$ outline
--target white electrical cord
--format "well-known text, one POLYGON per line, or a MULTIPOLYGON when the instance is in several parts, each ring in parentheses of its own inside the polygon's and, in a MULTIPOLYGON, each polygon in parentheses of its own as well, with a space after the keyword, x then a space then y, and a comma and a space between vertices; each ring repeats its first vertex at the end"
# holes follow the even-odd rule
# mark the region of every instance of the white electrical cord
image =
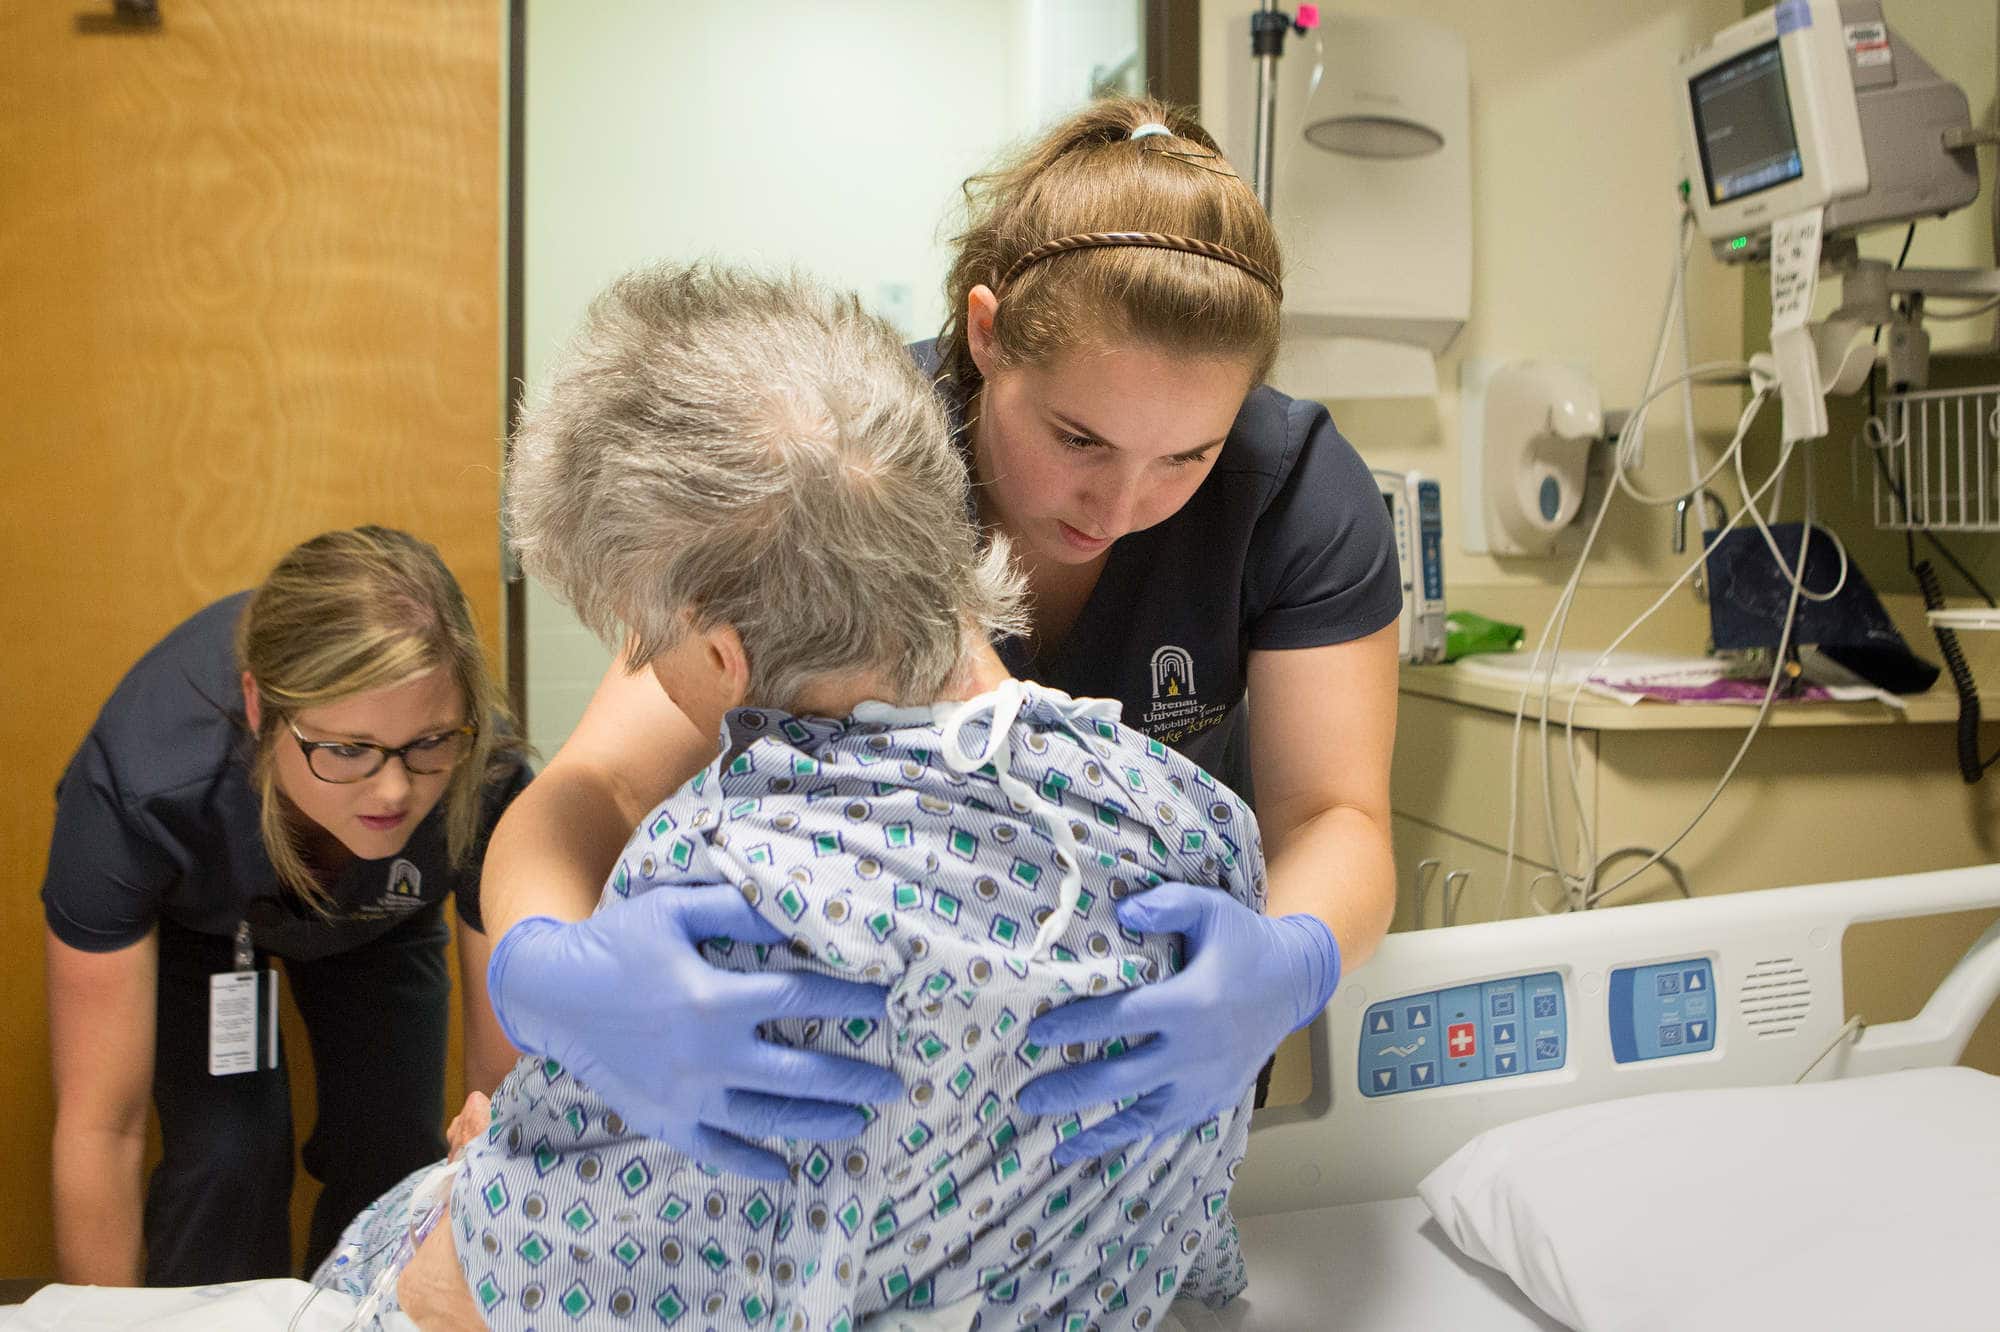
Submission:
MULTIPOLYGON (((1580 774, 1576 766, 1575 710, 1588 680, 1614 654, 1624 641, 1669 601, 1748 512, 1762 527, 1757 501, 1785 474, 1794 446, 1785 445, 1772 472, 1754 492, 1742 478, 1741 449, 1744 436, 1772 389, 1761 387, 1741 417, 1730 447, 1743 488, 1743 505, 1690 566, 1596 658, 1572 691, 1563 725, 1572 793, 1585 834, 1583 869, 1575 876, 1564 874, 1567 902, 1586 910, 1664 861, 1713 807, 1732 778, 1765 721, 1777 695, 1803 589, 1803 572, 1813 530, 1816 505, 1811 451, 1803 455, 1806 468, 1806 512, 1796 569, 1779 560, 1792 590, 1763 700, 1735 755, 1698 811, 1666 845, 1650 855, 1639 867, 1608 885, 1598 883, 1604 868, 1615 859, 1630 856, 1634 847, 1600 859, 1595 855, 1594 836, 1582 811, 1580 774)), ((1530 905, 1541 911, 1540 900, 1531 896, 1530 905)), ((1766 541, 1773 541, 1765 527, 1766 541)), ((1542 759, 1547 767, 1546 746, 1542 759)))
MULTIPOLYGON (((1749 486, 1744 472, 1742 456, 1739 449, 1734 460, 1740 490, 1746 497, 1746 504, 1771 556, 1787 580, 1802 584, 1804 573, 1803 563, 1796 573, 1785 561, 1767 521, 1754 505, 1748 505, 1749 486)), ((1832 600, 1844 589, 1848 580, 1850 565, 1847 549, 1834 532, 1826 531, 1824 536, 1833 542, 1839 559, 1839 574, 1832 588, 1822 594, 1800 589, 1805 600, 1820 603, 1832 600)), ((1812 515, 1815 509, 1811 468, 1811 452, 1805 455, 1807 470, 1806 528, 1810 532, 1812 515)))
MULTIPOLYGON (((1551 871, 1535 876, 1528 889, 1528 904, 1540 915, 1550 915, 1577 909, 1588 910, 1596 907, 1612 893, 1612 889, 1597 889, 1586 895, 1580 902, 1560 898, 1554 906, 1544 906, 1536 892, 1542 883, 1552 881, 1557 883, 1559 892, 1565 891, 1560 874, 1551 871)), ((1693 894, 1684 871, 1670 856, 1662 856, 1658 863, 1666 871, 1675 890, 1683 898, 1692 898, 1693 894)), ((1631 846, 1605 854, 1598 862, 1599 870, 1618 861, 1648 854, 1648 848, 1631 846)))
MULTIPOLYGON (((1587 901, 1603 863, 1596 853, 1594 828, 1583 807, 1574 720, 1576 707, 1589 678, 1597 672, 1627 639, 1664 606, 1678 590, 1704 567, 1706 561, 1743 518, 1741 509, 1721 526, 1699 554, 1644 612, 1622 631, 1587 669, 1571 693, 1564 721, 1564 745, 1573 802, 1585 837, 1579 883, 1587 901)), ((1767 386, 1755 392, 1740 416, 1726 455, 1740 455, 1745 437, 1772 391, 1767 386)), ((1745 496, 1745 507, 1749 507, 1782 475, 1792 447, 1784 447, 1777 467, 1756 494, 1745 496)), ((1544 693, 1544 726, 1551 699, 1544 693)))
MULTIPOLYGON (((1625 429, 1629 431, 1635 421, 1642 421, 1654 402, 1686 378, 1696 382, 1719 384, 1741 384, 1748 378, 1753 381, 1758 372, 1750 364, 1742 362, 1716 361, 1701 364, 1649 394, 1627 421, 1625 429)), ((1638 503, 1653 507, 1671 506, 1687 496, 1678 492, 1663 495, 1643 490, 1632 479, 1628 469, 1621 465, 1615 472, 1616 488, 1638 503)), ((1740 422, 1737 433, 1714 466, 1695 477, 1691 483, 1696 492, 1712 483, 1739 458, 1745 423, 1740 422)))
MULTIPOLYGON (((1830 532, 1840 559, 1840 575, 1830 591, 1811 593, 1802 586, 1816 508, 1810 453, 1806 458, 1806 511, 1796 565, 1787 565, 1758 501, 1781 484, 1794 448, 1786 443, 1770 475, 1753 490, 1744 471, 1744 437, 1777 385, 1749 365, 1725 362, 1691 365, 1684 291, 1693 219, 1683 212, 1681 240, 1669 300, 1661 322, 1652 365, 1639 406, 1629 415, 1614 449, 1614 482, 1594 515, 1581 552, 1538 641, 1527 682, 1518 700, 1511 734, 1508 837, 1500 910, 1504 914, 1511 893, 1518 839, 1521 734, 1529 695, 1540 679, 1539 734, 1545 834, 1566 909, 1588 908, 1665 861, 1714 805, 1742 762, 1779 693, 1800 599, 1829 600, 1845 586, 1850 565, 1844 545, 1830 532), (1792 588, 1765 695, 1737 751, 1699 811, 1665 846, 1648 854, 1641 848, 1625 848, 1602 860, 1596 855, 1595 832, 1584 806, 1575 730, 1575 710, 1590 677, 1700 569, 1747 512, 1792 588), (1611 642, 1573 686, 1564 721, 1564 747, 1571 802, 1577 818, 1579 862, 1575 873, 1568 869, 1555 816, 1548 734, 1559 651, 1583 573, 1618 490, 1646 506, 1675 505, 1684 495, 1658 496, 1644 491, 1631 476, 1633 457, 1652 404, 1677 385, 1682 387, 1690 444, 1690 495, 1694 495, 1728 468, 1734 467, 1743 504, 1665 592, 1611 642), (1728 446, 1708 473, 1702 473, 1692 446, 1691 388, 1696 382, 1739 381, 1747 372, 1754 390, 1728 446), (1684 371, 1662 386, 1659 381, 1675 309, 1681 313, 1684 371), (1597 882, 1608 863, 1636 854, 1647 855, 1643 864, 1606 887, 1597 882)), ((1529 905, 1545 913, 1531 884, 1529 905)), ((1686 894, 1685 879, 1675 871, 1676 884, 1686 894)))
MULTIPOLYGON (((1740 510, 1721 527, 1700 553, 1646 610, 1622 632, 1587 670, 1572 691, 1565 720, 1565 747, 1572 803, 1578 815, 1580 868, 1572 873, 1561 856, 1554 828, 1547 730, 1553 706, 1554 656, 1543 676, 1540 718, 1542 780, 1552 856, 1564 884, 1566 900, 1580 907, 1619 887, 1666 856, 1681 837, 1612 888, 1597 891, 1594 880, 1603 863, 1596 855, 1594 830, 1583 804, 1581 776, 1578 770, 1574 720, 1575 710, 1588 678, 1687 582, 1742 519, 1740 510)), ((1516 711, 1510 780, 1510 813, 1507 882, 1511 886, 1516 834, 1514 811, 1518 801, 1519 737, 1529 689, 1524 689, 1516 711)), ((1583 567, 1613 496, 1608 491, 1558 610, 1553 630, 1558 644, 1583 567)), ((1760 387, 1742 413, 1728 449, 1732 453, 1741 449, 1744 436, 1773 390, 1767 383, 1760 387)), ((1787 444, 1770 478, 1746 499, 1753 505, 1783 472, 1793 448, 1787 444)), ((1628 422, 1628 428, 1643 428, 1644 403, 1628 422)), ((1775 674, 1765 701, 1766 710, 1775 694, 1777 680, 1775 674)), ((1738 755, 1739 761, 1756 729, 1754 725, 1738 755)), ((1793 617, 1788 614, 1784 634, 1788 639, 1793 617)), ((1704 814, 1720 793, 1720 785, 1703 810, 1704 814)), ((1722 784, 1735 772, 1733 763, 1722 784)), ((1782 645, 1779 654, 1779 669, 1783 664, 1782 645)), ((1755 725, 1761 725, 1762 709, 1755 725)))
MULTIPOLYGON (((1650 497, 1630 482, 1630 461, 1637 453, 1626 440, 1641 436, 1651 407, 1677 385, 1718 378, 1739 379, 1750 369, 1745 364, 1718 362, 1698 366, 1648 394, 1628 418, 1614 454, 1614 476, 1617 486, 1642 503, 1658 507, 1677 503, 1679 496, 1650 497)), ((1565 758, 1570 780, 1571 803, 1577 817, 1582 865, 1597 866, 1594 826, 1583 804, 1573 724, 1566 729, 1565 758)), ((1708 477, 1697 478, 1696 495, 1732 456, 1740 457, 1743 439, 1762 402, 1753 395, 1752 405, 1744 412, 1722 460, 1708 477)), ((1550 671, 1545 679, 1537 730, 1542 744, 1544 799, 1548 797, 1548 721, 1553 695, 1553 656, 1550 671)), ((1595 531, 1578 562, 1578 575, 1567 592, 1572 607, 1581 571, 1595 538, 1595 531)), ((1669 596, 1682 582, 1698 573, 1711 544, 1668 591, 1669 596)), ((1620 636, 1620 642, 1665 602, 1665 595, 1620 636)), ((1558 648, 1566 627, 1570 606, 1565 606, 1557 634, 1558 648)), ((1572 717, 1576 695, 1580 695, 1585 682, 1579 681, 1571 702, 1572 717)), ((1585 674, 1585 680, 1604 662, 1602 657, 1585 674)), ((1613 496, 1607 493, 1606 508, 1599 511, 1600 522, 1613 496)), ((1723 529, 1733 526, 1740 514, 1723 529)))
MULTIPOLYGON (((1498 909, 1504 914, 1511 895, 1518 837, 1520 740, 1529 691, 1553 642, 1559 644, 1567 619, 1568 609, 1616 491, 1608 488, 1592 521, 1581 554, 1536 645, 1529 672, 1529 680, 1518 701, 1511 734, 1508 837, 1498 909)), ((1664 365, 1673 315, 1683 285, 1694 232, 1693 216, 1684 203, 1668 298, 1663 310, 1655 341, 1655 351, 1643 393, 1650 400, 1664 365)), ((1543 744, 1543 806, 1549 856, 1559 864, 1563 859, 1555 821, 1546 757, 1546 700, 1539 726, 1543 744)), ((1630 430, 1633 421, 1629 417, 1616 449, 1621 458, 1628 438, 1637 437, 1630 430)), ((1552 679, 1556 657, 1549 654, 1548 676, 1552 679)))
MULTIPOLYGON (((1678 270, 1679 278, 1675 285, 1677 303, 1683 376, 1690 375, 1694 369, 1691 324, 1688 313, 1687 285, 1685 276, 1687 251, 1693 239, 1693 218, 1683 209, 1683 257, 1678 270)), ((1700 469, 1692 379, 1683 377, 1682 383, 1683 431, 1685 450, 1691 482, 1688 496, 1691 504, 1700 503, 1700 469)), ((1697 525, 1701 515, 1697 512, 1697 525)))
MULTIPOLYGON (((1542 782, 1545 830, 1550 858, 1559 864, 1564 860, 1556 827, 1547 760, 1547 705, 1557 657, 1550 651, 1552 644, 1559 646, 1582 573, 1616 492, 1608 487, 1585 538, 1583 550, 1537 643, 1530 666, 1529 679, 1517 703, 1511 737, 1507 851, 1499 900, 1502 913, 1511 897, 1518 836, 1520 739, 1529 693, 1547 655, 1542 712, 1538 724, 1543 756, 1542 782)), ((1670 290, 1656 334, 1655 349, 1642 397, 1642 408, 1654 400, 1667 353, 1674 312, 1678 305, 1694 234, 1693 216, 1683 203, 1680 231, 1670 281, 1670 290)), ((1632 440, 1642 437, 1634 427, 1645 415, 1642 409, 1628 417, 1614 453, 1614 463, 1625 462, 1632 440)), ((1623 467, 1614 466, 1614 475, 1623 476, 1623 467)), ((1579 827, 1588 829, 1588 820, 1580 818, 1579 827)))
POLYGON ((1924 314, 1925 321, 1947 322, 1967 320, 1980 317, 2000 308, 2000 297, 1986 299, 1971 308, 1942 313, 1930 309, 1927 302, 1924 314))
MULTIPOLYGON (((1614 892, 1644 873, 1669 854, 1686 838, 1713 807, 1734 775, 1767 717, 1782 680, 1802 590, 1801 580, 1812 528, 1809 520, 1802 527, 1797 573, 1791 580, 1791 592, 1779 641, 1773 652, 1773 669, 1762 701, 1734 756, 1701 807, 1674 837, 1638 867, 1607 887, 1598 890, 1594 882, 1598 866, 1592 865, 1590 891, 1600 896, 1614 892)), ((1773 480, 1782 474, 1788 458, 1782 458, 1772 474, 1773 480)))
POLYGON ((1850 1017, 1835 1036, 1805 1069, 1794 1079, 1794 1085, 1803 1083, 1818 1066, 1841 1045, 1857 1035, 1865 1029, 1866 1024, 1860 1015, 1856 1014, 1850 1017))

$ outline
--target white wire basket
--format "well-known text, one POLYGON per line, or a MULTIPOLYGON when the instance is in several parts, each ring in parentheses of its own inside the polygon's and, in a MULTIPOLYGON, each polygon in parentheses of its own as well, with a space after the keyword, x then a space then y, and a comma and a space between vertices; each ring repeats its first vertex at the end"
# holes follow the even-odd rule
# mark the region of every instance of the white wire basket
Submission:
POLYGON ((1981 532, 2000 532, 2000 385, 1975 388, 1917 391, 1891 395, 1865 429, 1865 446, 1874 451, 1879 465, 1873 469, 1873 517, 1877 528, 1981 532))

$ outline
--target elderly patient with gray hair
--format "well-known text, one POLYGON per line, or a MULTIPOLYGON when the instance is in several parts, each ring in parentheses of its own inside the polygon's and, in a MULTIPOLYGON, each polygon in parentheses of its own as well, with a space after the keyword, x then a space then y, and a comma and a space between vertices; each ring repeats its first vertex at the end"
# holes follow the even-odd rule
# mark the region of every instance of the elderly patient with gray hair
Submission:
MULTIPOLYGON (((1249 1096, 1182 1138, 1058 1165, 1058 1148, 1114 1112, 1036 1117, 1015 1103, 1022 1085, 1050 1068, 1125 1052, 1124 1038, 1049 1050, 1026 1039, 1029 1020, 1071 998, 1143 986, 1177 968, 1181 939, 1122 930, 1111 904, 1169 880, 1214 886, 1261 910, 1265 873, 1256 826, 1243 803, 1189 761, 1119 724, 1116 703, 1077 699, 1006 676, 988 636, 1018 629, 1021 591, 1000 538, 981 541, 958 446, 932 391, 886 325, 805 281, 669 266, 626 275, 600 297, 520 426, 510 471, 510 530, 525 563, 717 740, 716 758, 637 828, 604 889, 604 901, 731 888, 753 907, 762 941, 711 939, 690 962, 738 972, 804 972, 887 987, 882 1019, 785 1018, 750 1038, 878 1065, 902 1083, 900 1098, 853 1117, 858 1133, 839 1143, 771 1139, 753 1145, 783 1161, 762 1179, 735 1171, 744 1143, 717 1133, 691 1153, 639 1135, 619 1117, 619 1093, 547 1058, 525 1057, 492 1098, 490 1125, 466 1146, 439 1239, 452 1245, 473 1321, 511 1330, 625 1319, 647 1326, 853 1332, 866 1328, 1148 1328, 1178 1294, 1220 1302, 1244 1284, 1226 1194, 1247 1139, 1249 1096)), ((361 1291, 409 1216, 409 1184, 358 1218, 323 1282, 361 1291)))

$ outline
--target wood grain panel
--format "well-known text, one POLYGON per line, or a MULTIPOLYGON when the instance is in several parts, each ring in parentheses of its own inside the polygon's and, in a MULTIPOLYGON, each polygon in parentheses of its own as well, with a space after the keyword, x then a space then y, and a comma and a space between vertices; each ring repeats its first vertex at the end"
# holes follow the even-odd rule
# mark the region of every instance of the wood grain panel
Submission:
POLYGON ((282 550, 316 531, 369 520, 408 528, 436 543, 472 597, 490 648, 497 649, 500 613, 497 523, 501 32, 498 0, 427 0, 423 3, 166 0, 164 26, 148 34, 80 34, 74 14, 109 7, 0 0, 0 554, 9 580, 0 608, 0 952, 0 1154, 0 1276, 40 1276, 52 1271, 46 1196, 49 1103, 38 898, 56 777, 117 678, 160 634, 204 603, 253 583, 282 550))

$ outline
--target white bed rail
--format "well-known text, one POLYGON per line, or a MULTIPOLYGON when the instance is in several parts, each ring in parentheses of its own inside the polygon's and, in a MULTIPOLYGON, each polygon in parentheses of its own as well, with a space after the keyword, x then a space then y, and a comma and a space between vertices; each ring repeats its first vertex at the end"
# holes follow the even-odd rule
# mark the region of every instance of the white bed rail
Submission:
POLYGON ((1369 962, 1348 976, 1325 1014, 1310 1028, 1314 1086, 1307 1103, 1259 1112, 1232 1198, 1242 1216, 1410 1196, 1421 1178, 1464 1142, 1487 1127, 1575 1104, 1663 1090, 1790 1083, 1804 1075, 1823 1080, 1956 1062, 1975 1026, 2000 994, 2000 921, 1996 921, 1942 982, 1916 1017, 1846 1034, 1840 942, 1855 923, 2000 907, 2000 865, 1769 890, 1391 935, 1369 962), (1372 1004, 1549 972, 1559 976, 1567 1028, 1561 1068, 1372 1096, 1360 1091, 1363 1018, 1372 1004), (1614 1056, 1610 1002, 1613 973, 1626 968, 1704 962, 1713 981, 1713 1050, 1620 1062, 1614 1056))

